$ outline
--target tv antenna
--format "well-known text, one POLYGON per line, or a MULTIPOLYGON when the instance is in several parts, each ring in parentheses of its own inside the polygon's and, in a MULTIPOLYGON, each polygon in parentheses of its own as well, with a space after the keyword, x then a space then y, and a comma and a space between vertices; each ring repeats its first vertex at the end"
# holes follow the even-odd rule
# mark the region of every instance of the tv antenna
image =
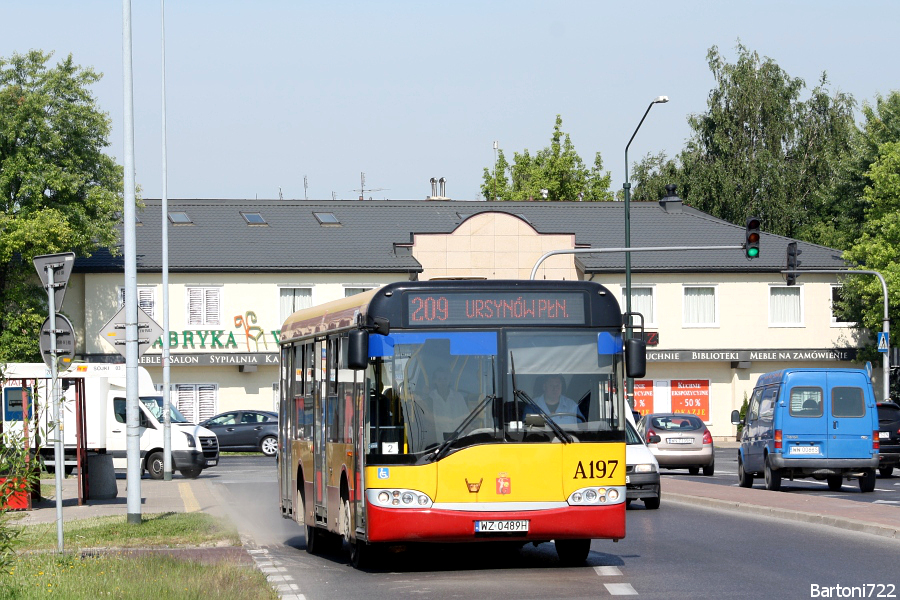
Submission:
MULTIPOLYGON (((366 190, 365 185, 365 173, 361 171, 361 188, 352 190, 351 191, 359 193, 359 199, 362 200, 364 199, 366 190)), ((370 192, 374 192, 387 190, 387 188, 371 188, 367 190, 370 192)))

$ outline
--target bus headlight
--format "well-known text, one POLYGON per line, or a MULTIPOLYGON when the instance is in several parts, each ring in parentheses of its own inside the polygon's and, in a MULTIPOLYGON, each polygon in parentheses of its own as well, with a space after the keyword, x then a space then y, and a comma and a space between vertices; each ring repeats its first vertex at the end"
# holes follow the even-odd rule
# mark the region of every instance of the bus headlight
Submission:
POLYGON ((380 489, 373 490, 371 489, 366 491, 366 498, 369 503, 375 506, 387 508, 430 508, 434 502, 428 495, 416 490, 404 489, 380 489))
POLYGON ((590 487, 580 489, 573 492, 568 498, 567 503, 573 506, 595 506, 617 504, 624 498, 624 487, 590 487))

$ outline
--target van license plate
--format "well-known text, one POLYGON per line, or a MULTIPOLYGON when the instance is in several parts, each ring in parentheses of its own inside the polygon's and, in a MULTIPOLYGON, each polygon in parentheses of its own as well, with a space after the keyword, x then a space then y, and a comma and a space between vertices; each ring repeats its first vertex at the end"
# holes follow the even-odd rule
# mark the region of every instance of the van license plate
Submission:
POLYGON ((211 459, 213 460, 207 460, 206 462, 206 466, 216 466, 217 464, 217 460, 215 459, 211 459))
POLYGON ((529 520, 483 520, 481 521, 475 521, 475 533, 496 532, 529 532, 529 520))
POLYGON ((819 454, 819 449, 815 446, 792 446, 790 450, 790 454, 819 454))
POLYGON ((879 434, 879 439, 889 439, 890 437, 890 432, 888 431, 880 431, 879 434))
POLYGON ((674 444, 689 444, 693 443, 693 438, 667 438, 667 443, 674 444))

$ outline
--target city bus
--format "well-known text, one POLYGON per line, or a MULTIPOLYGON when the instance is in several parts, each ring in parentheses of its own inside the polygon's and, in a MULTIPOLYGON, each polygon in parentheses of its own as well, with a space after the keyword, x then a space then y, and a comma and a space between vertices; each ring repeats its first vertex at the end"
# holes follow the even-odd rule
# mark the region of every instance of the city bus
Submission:
POLYGON ((553 541, 561 564, 581 564, 587 559, 592 539, 624 538, 626 489, 624 377, 643 377, 647 355, 640 323, 632 339, 625 339, 623 325, 636 319, 622 314, 613 293, 598 283, 582 281, 449 280, 400 282, 293 313, 281 329, 278 472, 282 516, 305 526, 307 552, 339 552, 347 543, 352 564, 359 569, 393 546, 425 542, 539 543, 553 541))

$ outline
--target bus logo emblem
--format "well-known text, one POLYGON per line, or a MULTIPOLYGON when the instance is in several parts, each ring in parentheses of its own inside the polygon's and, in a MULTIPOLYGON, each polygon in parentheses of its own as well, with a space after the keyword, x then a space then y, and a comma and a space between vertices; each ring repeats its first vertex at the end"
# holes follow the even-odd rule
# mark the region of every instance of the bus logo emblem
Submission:
POLYGON ((465 479, 469 493, 475 493, 479 492, 481 485, 483 481, 483 478, 477 482, 469 482, 467 478, 465 479))
POLYGON ((505 472, 498 475, 496 482, 496 494, 511 494, 511 481, 509 476, 505 472))
POLYGON ((389 479, 390 475, 389 474, 389 468, 382 467, 377 469, 377 475, 378 479, 389 479))

